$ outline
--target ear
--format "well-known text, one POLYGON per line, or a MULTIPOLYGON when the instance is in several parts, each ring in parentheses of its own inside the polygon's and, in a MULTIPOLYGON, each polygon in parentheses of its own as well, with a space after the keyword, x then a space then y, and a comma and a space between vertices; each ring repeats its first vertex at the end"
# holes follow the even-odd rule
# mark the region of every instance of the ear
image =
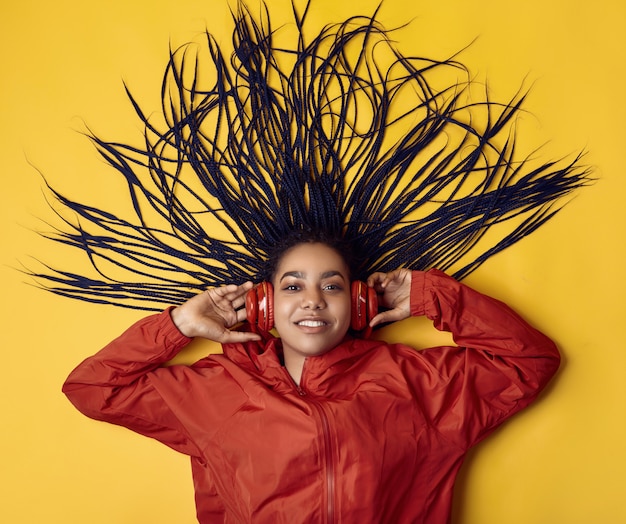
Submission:
POLYGON ((245 302, 247 319, 253 328, 266 332, 270 331, 274 325, 273 298, 273 287, 271 283, 267 282, 262 282, 247 292, 245 302))
POLYGON ((366 338, 371 335, 372 329, 368 324, 378 312, 378 300, 377 295, 374 289, 367 286, 363 281, 353 281, 351 285, 351 328, 356 331, 362 332, 362 335, 366 338))

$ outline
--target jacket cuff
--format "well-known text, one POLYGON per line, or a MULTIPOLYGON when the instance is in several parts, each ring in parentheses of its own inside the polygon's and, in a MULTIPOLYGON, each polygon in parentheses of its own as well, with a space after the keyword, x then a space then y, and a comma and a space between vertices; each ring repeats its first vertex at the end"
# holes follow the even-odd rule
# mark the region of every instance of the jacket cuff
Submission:
POLYGON ((410 312, 412 316, 423 316, 426 310, 425 301, 425 297, 426 273, 422 271, 412 271, 411 280, 410 312))
POLYGON ((171 316, 171 312, 176 306, 170 306, 160 313, 159 318, 161 330, 162 329, 168 343, 175 347, 182 347, 190 343, 193 339, 183 334, 174 323, 171 316))

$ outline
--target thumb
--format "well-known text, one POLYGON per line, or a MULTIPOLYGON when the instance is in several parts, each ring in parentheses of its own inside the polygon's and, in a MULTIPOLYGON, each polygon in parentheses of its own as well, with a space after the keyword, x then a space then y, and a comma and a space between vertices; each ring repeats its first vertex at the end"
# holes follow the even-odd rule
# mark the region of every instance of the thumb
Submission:
POLYGON ((395 322, 406 318, 402 311, 398 309, 391 309, 393 310, 384 311, 379 313, 371 319, 369 326, 374 327, 380 324, 387 323, 395 322))
POLYGON ((222 335, 219 341, 221 343, 242 343, 261 340, 263 338, 258 334, 253 332, 233 330, 226 330, 222 335))

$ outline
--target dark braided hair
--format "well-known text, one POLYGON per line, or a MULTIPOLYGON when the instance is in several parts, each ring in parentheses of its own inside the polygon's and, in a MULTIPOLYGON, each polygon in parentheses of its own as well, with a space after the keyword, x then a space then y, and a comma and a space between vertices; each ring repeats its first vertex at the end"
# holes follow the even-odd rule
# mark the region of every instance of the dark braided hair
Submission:
MULTIPOLYGON (((322 244, 334 250, 344 261, 349 271, 349 278, 358 273, 357 269, 359 264, 354 245, 346 240, 343 236, 334 234, 325 230, 316 230, 308 228, 293 229, 270 248, 263 268, 259 276, 259 280, 273 281, 278 266, 284 255, 293 248, 302 244, 312 244, 317 243, 322 244)), ((361 279, 366 278, 361 275, 361 279)))
POLYGON ((480 100, 464 66, 453 59, 440 61, 400 54, 375 17, 356 16, 325 28, 310 38, 305 29, 310 0, 300 13, 293 1, 296 36, 292 46, 276 43, 281 33, 273 30, 267 7, 257 19, 242 2, 234 13, 233 52, 229 59, 209 32, 203 45, 188 44, 171 51, 162 86, 162 114, 148 117, 128 90, 128 96, 145 130, 142 147, 91 137, 102 158, 126 181, 132 212, 123 215, 76 201, 50 187, 63 226, 46 237, 85 252, 92 268, 82 273, 47 265, 43 271, 30 273, 49 291, 72 298, 147 310, 160 310, 164 305, 180 303, 207 287, 255 279, 268 274, 268 262, 294 232, 319 231, 350 246, 354 278, 363 278, 373 270, 388 271, 402 266, 417 269, 436 267, 462 279, 493 255, 536 230, 558 211, 557 201, 589 181, 588 169, 580 165, 580 155, 568 161, 539 162, 516 154, 515 121, 526 95, 520 92, 508 103, 493 102, 483 91, 480 100))

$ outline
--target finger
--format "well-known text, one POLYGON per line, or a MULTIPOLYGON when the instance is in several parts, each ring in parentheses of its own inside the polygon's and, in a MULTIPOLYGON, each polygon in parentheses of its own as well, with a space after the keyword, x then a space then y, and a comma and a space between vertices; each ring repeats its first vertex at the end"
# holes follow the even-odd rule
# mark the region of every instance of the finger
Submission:
POLYGON ((387 323, 395 322, 406 318, 402 311, 394 309, 382 312, 373 317, 369 324, 372 328, 380 324, 387 323))
POLYGON ((246 292, 251 289, 254 285, 255 284, 251 281, 247 281, 240 286, 246 292))
POLYGON ((261 340, 261 336, 258 334, 253 332, 239 331, 225 331, 222 336, 219 342, 224 343, 242 343, 261 340))
POLYGON ((370 287, 372 287, 378 290, 382 290, 382 283, 385 281, 387 274, 382 272, 376 272, 369 276, 366 283, 370 287))
POLYGON ((234 299, 232 303, 234 310, 238 310, 244 306, 246 301, 246 296, 250 290, 255 285, 251 282, 246 282, 240 286, 237 295, 234 299))
POLYGON ((237 301, 240 299, 245 300, 245 296, 249 290, 253 287, 253 282, 247 282, 240 285, 229 285, 223 297, 233 302, 237 301))
POLYGON ((245 305, 245 299, 241 298, 238 299, 234 301, 233 301, 231 305, 233 310, 238 314, 242 311, 245 317, 245 310, 246 312, 245 305))
POLYGON ((226 300, 230 302, 239 296, 239 286, 232 284, 228 284, 228 285, 220 287, 215 289, 215 295, 221 299, 226 300))
POLYGON ((225 296, 234 292, 239 288, 236 284, 227 284, 225 285, 213 288, 212 289, 217 295, 221 296, 225 296))
POLYGON ((241 297, 242 291, 238 285, 231 284, 217 288, 207 290, 208 295, 215 306, 224 311, 237 309, 241 307, 246 299, 241 297))
POLYGON ((237 309, 235 313, 236 313, 237 322, 239 323, 247 320, 247 313, 246 309, 241 308, 243 309, 237 309))
POLYGON ((241 310, 243 307, 245 303, 245 296, 240 296, 235 298, 234 298, 231 303, 232 308, 237 311, 241 310))
POLYGON ((391 282, 398 280, 398 281, 402 280, 404 270, 401 268, 392 271, 386 274, 385 283, 384 281, 383 285, 386 286, 391 282))

